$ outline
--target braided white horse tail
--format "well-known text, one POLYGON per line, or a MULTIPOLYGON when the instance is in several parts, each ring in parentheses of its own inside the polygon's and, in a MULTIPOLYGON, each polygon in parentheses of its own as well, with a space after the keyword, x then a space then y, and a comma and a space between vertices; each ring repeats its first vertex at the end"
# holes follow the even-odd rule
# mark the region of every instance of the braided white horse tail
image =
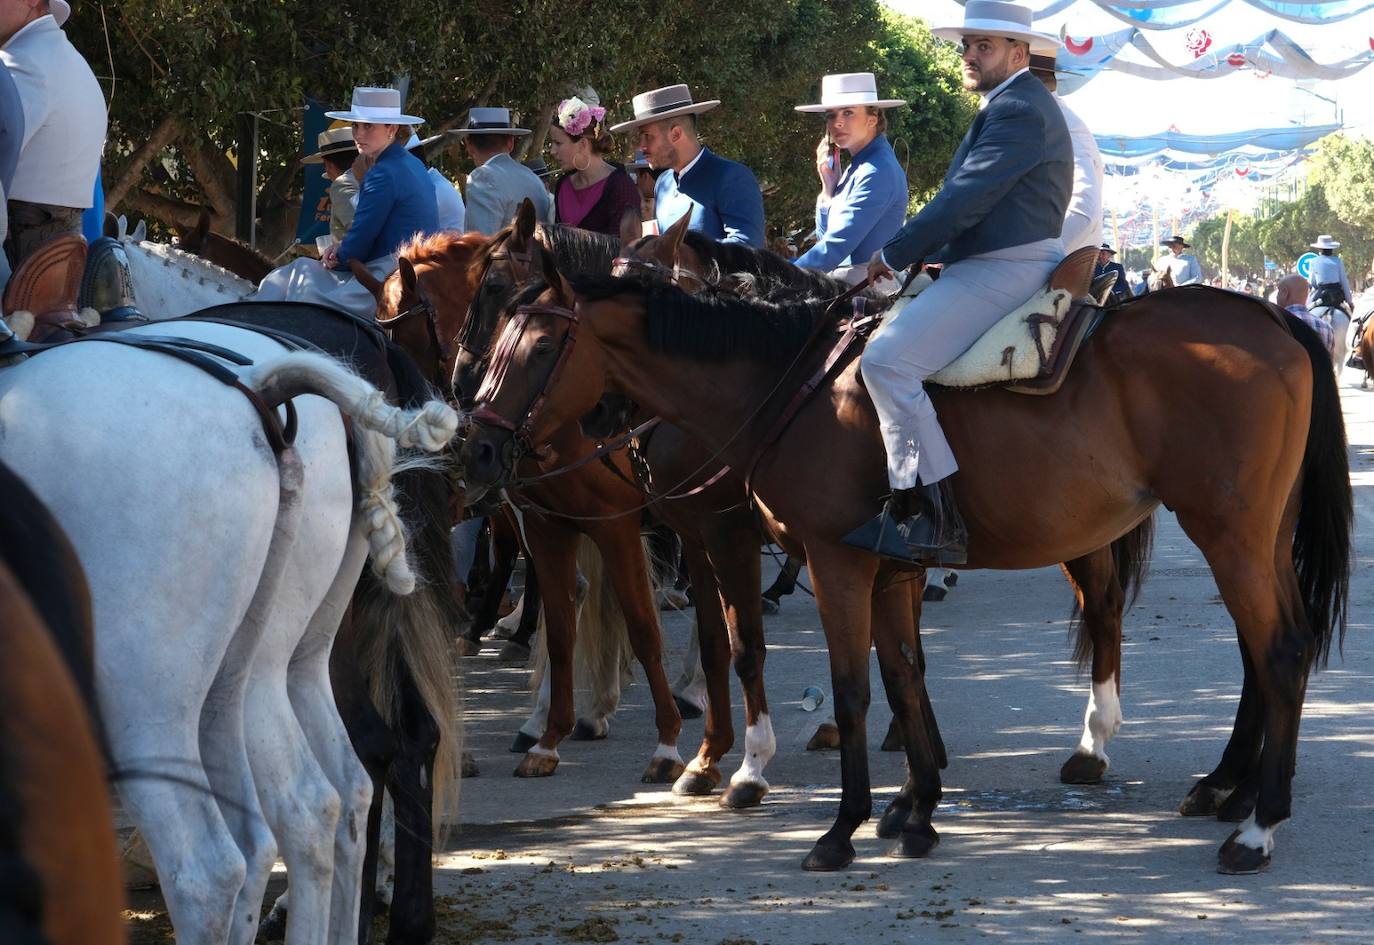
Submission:
MULTIPOLYGON (((373 571, 393 593, 404 595, 414 591, 416 579, 407 555, 405 528, 397 508, 391 478, 397 467, 396 446, 435 452, 445 447, 459 429, 459 415, 442 402, 432 401, 412 411, 390 405, 380 391, 336 360, 315 353, 292 352, 248 369, 243 380, 273 406, 301 394, 316 394, 330 400, 355 423, 354 438, 361 496, 360 508, 370 548, 373 571)), ((428 463, 416 456, 402 460, 408 466, 428 463)))

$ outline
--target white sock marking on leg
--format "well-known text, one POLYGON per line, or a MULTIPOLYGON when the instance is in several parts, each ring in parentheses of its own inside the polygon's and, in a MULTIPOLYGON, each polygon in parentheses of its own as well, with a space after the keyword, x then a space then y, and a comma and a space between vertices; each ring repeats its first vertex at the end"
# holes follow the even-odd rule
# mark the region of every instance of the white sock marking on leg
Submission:
POLYGON ((740 768, 732 775, 731 784, 744 783, 756 783, 767 789, 768 783, 762 773, 776 751, 776 742, 769 714, 761 714, 756 724, 748 726, 746 732, 744 757, 740 768))

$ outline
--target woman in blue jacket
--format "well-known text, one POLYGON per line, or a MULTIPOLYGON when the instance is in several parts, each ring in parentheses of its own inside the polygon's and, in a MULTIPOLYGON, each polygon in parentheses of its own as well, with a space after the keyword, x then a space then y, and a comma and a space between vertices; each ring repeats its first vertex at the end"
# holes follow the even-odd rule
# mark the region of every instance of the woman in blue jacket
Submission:
POLYGON ((307 301, 330 305, 370 317, 375 311, 375 301, 369 291, 352 277, 349 265, 354 260, 365 264, 374 277, 385 279, 396 266, 396 249, 414 237, 438 232, 437 198, 425 165, 405 148, 412 127, 424 119, 402 114, 400 94, 396 89, 359 87, 354 90, 350 111, 325 113, 329 118, 350 122, 360 157, 370 164, 361 178, 353 220, 342 242, 326 247, 319 261, 300 259, 266 276, 253 299, 307 301))
POLYGON ((816 207, 817 243, 795 260, 797 266, 830 272, 855 282, 865 277, 867 260, 902 227, 908 203, 907 178, 885 135, 886 121, 882 110, 906 104, 904 100, 878 98, 873 73, 854 73, 823 76, 820 103, 795 107, 797 111, 825 114, 826 132, 817 150, 817 170, 822 184, 816 207), (849 167, 840 172, 839 153, 842 149, 850 155, 849 167))

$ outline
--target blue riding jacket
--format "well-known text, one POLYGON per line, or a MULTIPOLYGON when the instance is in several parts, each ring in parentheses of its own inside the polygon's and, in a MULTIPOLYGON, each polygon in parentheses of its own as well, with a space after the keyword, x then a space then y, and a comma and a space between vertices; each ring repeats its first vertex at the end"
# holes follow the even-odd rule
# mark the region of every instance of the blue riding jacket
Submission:
POLYGON ((337 252, 336 269, 347 270, 350 258, 368 262, 393 254, 400 245, 418 234, 429 234, 439 231, 436 193, 425 166, 398 142, 394 142, 382 152, 366 175, 359 191, 353 220, 337 252))
POLYGON ((817 205, 816 214, 817 243, 795 260, 797 267, 828 271, 842 266, 863 264, 902 228, 908 201, 908 188, 906 176, 885 135, 880 134, 853 156, 851 163, 837 182, 834 193, 827 206, 817 205))

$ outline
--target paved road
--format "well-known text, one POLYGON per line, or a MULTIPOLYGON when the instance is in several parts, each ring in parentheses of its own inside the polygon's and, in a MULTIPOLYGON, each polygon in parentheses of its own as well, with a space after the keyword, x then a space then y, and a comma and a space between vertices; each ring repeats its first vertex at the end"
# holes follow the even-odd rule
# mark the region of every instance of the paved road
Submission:
MULTIPOLYGON (((819 715, 802 712, 798 700, 807 684, 829 685, 824 643, 813 604, 799 593, 769 623, 767 677, 780 751, 767 772, 774 789, 760 809, 744 813, 722 810, 712 800, 685 800, 637 780, 655 745, 647 689, 641 682, 628 689, 607 741, 567 744, 556 777, 535 782, 510 778, 518 757, 505 751, 524 705, 523 675, 485 654, 467 662, 468 743, 483 771, 463 787, 462 821, 438 872, 442 941, 571 941, 809 944, 937 940, 942 941, 1373 942, 1371 846, 1374 839, 1374 645, 1370 632, 1374 515, 1374 394, 1355 390, 1352 371, 1343 390, 1358 514, 1351 624, 1343 658, 1312 679, 1304 718, 1292 820, 1280 830, 1272 869, 1256 877, 1219 876, 1214 853, 1231 825, 1176 816, 1175 807, 1195 778, 1215 765, 1233 718, 1241 677, 1233 627, 1201 556, 1167 514, 1161 516, 1151 578, 1126 623, 1123 696, 1126 724, 1109 749, 1113 766, 1100 787, 1068 787, 1057 782, 1057 770, 1078 738, 1087 685, 1076 677, 1066 640, 1071 594, 1057 570, 966 574, 949 601, 927 607, 925 625, 930 688, 951 758, 936 824, 943 842, 928 861, 892 860, 868 825, 855 836, 859 859, 847 873, 803 874, 799 862, 832 820, 839 792, 838 754, 802 751, 819 715)), ((903 778, 899 755, 873 753, 871 766, 879 811, 903 778)), ((876 746, 888 721, 875 666, 869 741, 876 746)), ((686 641, 688 616, 666 616, 665 631, 674 660, 686 641)), ((696 747, 701 721, 684 725, 684 756, 696 747)), ((724 767, 738 767, 739 745, 724 767)))

